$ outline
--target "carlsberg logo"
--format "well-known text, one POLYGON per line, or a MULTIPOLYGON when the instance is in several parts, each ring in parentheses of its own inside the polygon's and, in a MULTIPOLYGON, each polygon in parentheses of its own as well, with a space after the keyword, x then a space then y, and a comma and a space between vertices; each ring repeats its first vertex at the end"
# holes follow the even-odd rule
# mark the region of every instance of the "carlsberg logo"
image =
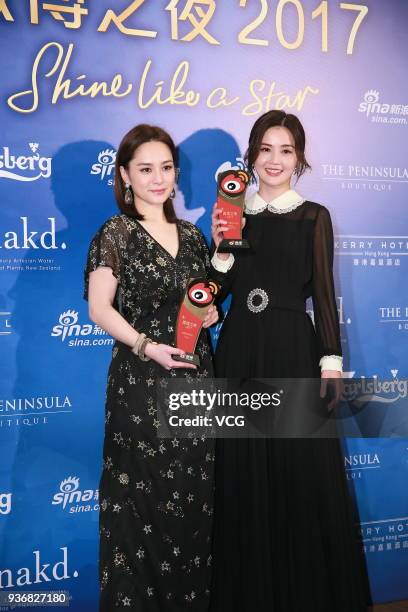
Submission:
POLYGON ((29 143, 29 147, 31 151, 32 155, 15 155, 11 153, 9 147, 4 147, 0 152, 0 178, 5 178, 22 182, 33 181, 43 178, 49 178, 51 175, 51 167, 52 159, 49 157, 41 157, 38 151, 39 143, 29 143))
POLYGON ((5 515, 11 513, 12 493, 0 493, 0 514, 1 514, 5 515))
POLYGON ((76 578, 80 574, 75 570, 70 576, 68 572, 68 547, 61 547, 63 559, 57 562, 53 565, 41 562, 41 554, 39 550, 33 550, 34 560, 33 567, 22 567, 16 571, 9 569, 0 569, 0 589, 6 589, 35 584, 46 583, 56 580, 59 581, 68 579, 72 577, 76 578))

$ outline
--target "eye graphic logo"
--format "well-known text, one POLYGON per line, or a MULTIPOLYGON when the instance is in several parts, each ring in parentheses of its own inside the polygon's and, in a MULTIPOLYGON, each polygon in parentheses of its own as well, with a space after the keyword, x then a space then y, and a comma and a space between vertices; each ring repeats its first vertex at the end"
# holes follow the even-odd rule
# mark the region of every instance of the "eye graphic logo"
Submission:
MULTIPOLYGON (((77 324, 78 320, 78 312, 71 310, 67 310, 60 315, 58 320, 58 324, 53 327, 51 335, 54 336, 60 336, 63 342, 67 336, 71 336, 75 332, 81 333, 81 326, 77 324)), ((92 326, 88 326, 91 328, 92 332, 92 326)))
POLYGON ((379 92, 375 90, 370 90, 366 92, 364 96, 364 101, 370 104, 371 103, 373 103, 378 102, 379 98, 379 92))
POLYGON ((99 162, 105 166, 108 166, 114 164, 116 160, 116 153, 114 150, 108 149, 106 150, 101 152, 98 156, 98 162, 99 162))
POLYGON ((116 151, 113 149, 105 149, 98 154, 98 162, 92 165, 91 174, 100 176, 100 180, 103 181, 106 177, 110 177, 114 170, 116 158, 116 151))
POLYGON ((69 494, 78 489, 79 485, 79 478, 70 476, 66 479, 63 480, 60 485, 60 491, 63 493, 69 494))
POLYGON ((78 312, 76 312, 72 310, 68 310, 68 311, 62 313, 59 318, 59 323, 65 327, 67 327, 77 323, 78 319, 78 312))
POLYGON ((249 178, 246 172, 242 171, 231 170, 225 177, 223 177, 220 183, 220 188, 223 193, 231 197, 237 196, 243 192, 246 188, 249 178))
POLYGON ((210 281, 193 281, 188 290, 188 296, 192 304, 200 308, 204 307, 211 303, 218 292, 218 286, 214 282, 210 281))

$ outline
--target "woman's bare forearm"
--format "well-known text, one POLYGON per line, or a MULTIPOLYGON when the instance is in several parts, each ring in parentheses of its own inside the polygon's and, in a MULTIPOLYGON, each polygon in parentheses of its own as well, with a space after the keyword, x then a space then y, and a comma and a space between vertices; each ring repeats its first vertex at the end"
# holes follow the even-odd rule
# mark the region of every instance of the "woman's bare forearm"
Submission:
POLYGON ((139 334, 111 305, 104 305, 97 308, 90 308, 89 313, 90 319, 115 339, 131 347, 135 345, 137 339, 139 334))

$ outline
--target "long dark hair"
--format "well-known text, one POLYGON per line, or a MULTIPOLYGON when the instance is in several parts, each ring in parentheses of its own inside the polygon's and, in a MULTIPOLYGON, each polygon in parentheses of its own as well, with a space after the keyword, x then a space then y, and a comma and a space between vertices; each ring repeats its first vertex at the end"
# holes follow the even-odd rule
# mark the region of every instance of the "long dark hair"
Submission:
MULTIPOLYGON (((123 138, 119 146, 116 157, 115 168, 114 191, 118 205, 122 212, 139 220, 143 220, 144 216, 137 210, 135 202, 127 204, 125 200, 125 184, 120 173, 120 166, 123 166, 126 170, 138 147, 147 142, 155 141, 167 145, 171 152, 173 162, 176 168, 178 159, 176 147, 171 137, 166 131, 159 127, 146 124, 139 124, 130 130, 123 138)), ((173 199, 169 198, 164 202, 163 208, 166 220, 171 223, 176 222, 176 216, 172 200, 173 199)))
POLYGON ((250 133, 248 148, 245 154, 245 160, 253 182, 255 181, 254 164, 258 156, 263 137, 265 133, 269 128, 278 126, 287 128, 293 136, 297 161, 296 167, 294 173, 299 178, 303 175, 306 170, 311 168, 305 157, 305 134, 304 129, 299 119, 294 114, 288 114, 283 111, 277 110, 272 110, 265 113, 259 117, 253 126, 250 133))

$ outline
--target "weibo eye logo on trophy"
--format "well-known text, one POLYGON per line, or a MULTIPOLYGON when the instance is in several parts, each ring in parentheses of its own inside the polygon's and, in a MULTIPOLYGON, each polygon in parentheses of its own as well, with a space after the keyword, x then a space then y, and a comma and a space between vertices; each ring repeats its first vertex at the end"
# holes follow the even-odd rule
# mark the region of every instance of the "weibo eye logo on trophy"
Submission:
POLYGON ((173 355, 173 360, 193 364, 199 367, 200 363, 199 356, 194 353, 204 319, 207 313, 209 308, 214 302, 220 288, 216 282, 202 278, 196 278, 189 281, 179 311, 177 319, 175 335, 175 345, 184 351, 185 355, 173 355))
POLYGON ((217 204, 216 208, 221 210, 218 214, 219 218, 227 222, 227 230, 223 232, 223 239, 218 248, 218 252, 231 252, 245 248, 249 248, 248 241, 242 238, 242 221, 245 202, 245 194, 250 178, 247 172, 240 170, 230 169, 219 174, 217 184, 218 189, 217 194, 217 204))

